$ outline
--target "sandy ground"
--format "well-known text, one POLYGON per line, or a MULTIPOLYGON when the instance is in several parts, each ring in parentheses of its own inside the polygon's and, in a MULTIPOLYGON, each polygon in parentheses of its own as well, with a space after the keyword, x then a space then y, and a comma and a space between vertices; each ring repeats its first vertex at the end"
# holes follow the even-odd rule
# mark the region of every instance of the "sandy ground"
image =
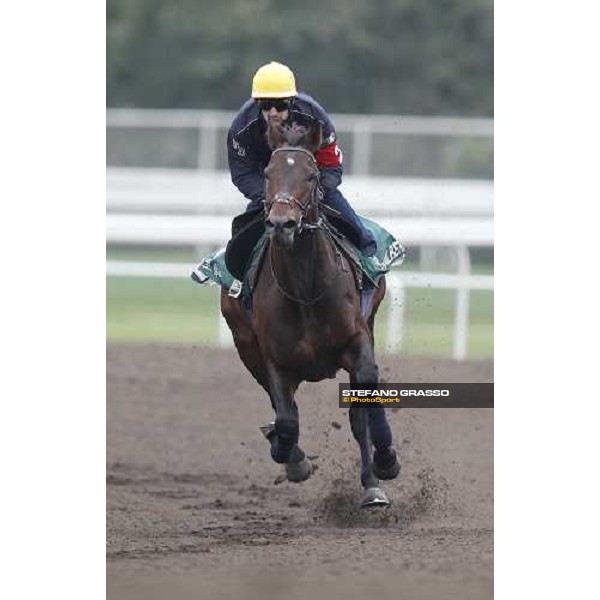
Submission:
MULTIPOLYGON (((354 507, 360 493, 358 448, 350 433, 346 410, 337 407, 337 383, 347 378, 303 385, 296 397, 300 408, 302 446, 319 470, 304 484, 281 482, 281 468, 270 460, 268 445, 257 428, 272 419, 271 404, 232 351, 186 346, 110 344, 107 351, 107 583, 109 599, 266 598, 282 594, 288 599, 303 598, 491 598, 493 549, 493 409, 390 409, 390 421, 403 468, 400 477, 384 486, 393 503, 391 508, 365 512, 354 507)), ((413 359, 384 356, 378 358, 381 372, 387 381, 484 382, 493 381, 492 362, 413 359)))

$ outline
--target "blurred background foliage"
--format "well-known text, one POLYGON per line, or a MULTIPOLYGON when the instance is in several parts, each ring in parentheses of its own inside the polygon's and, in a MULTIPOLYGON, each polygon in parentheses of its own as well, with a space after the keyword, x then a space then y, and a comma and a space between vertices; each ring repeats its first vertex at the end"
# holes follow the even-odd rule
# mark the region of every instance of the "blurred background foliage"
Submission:
POLYGON ((108 107, 237 109, 249 94, 251 78, 257 67, 274 59, 286 63, 296 72, 298 87, 316 96, 329 112, 467 116, 493 117, 493 0, 278 0, 167 0, 107 0, 107 99, 108 107))

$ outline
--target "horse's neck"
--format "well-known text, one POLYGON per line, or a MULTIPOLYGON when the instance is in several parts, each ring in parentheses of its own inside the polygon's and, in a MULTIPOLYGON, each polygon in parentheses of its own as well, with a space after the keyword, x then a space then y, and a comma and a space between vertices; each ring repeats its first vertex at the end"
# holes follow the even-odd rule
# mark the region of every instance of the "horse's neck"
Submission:
POLYGON ((278 283, 285 286, 286 290, 294 296, 303 300, 309 300, 319 294, 337 269, 333 247, 326 233, 322 229, 302 234, 295 241, 294 246, 290 249, 279 248, 273 244, 272 251, 272 257, 274 273, 278 283))

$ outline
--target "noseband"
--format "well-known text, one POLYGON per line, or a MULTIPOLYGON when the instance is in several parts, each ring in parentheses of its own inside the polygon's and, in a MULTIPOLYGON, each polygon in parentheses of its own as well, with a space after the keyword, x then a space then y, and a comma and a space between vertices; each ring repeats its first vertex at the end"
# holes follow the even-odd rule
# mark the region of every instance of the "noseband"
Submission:
MULTIPOLYGON (((319 193, 318 178, 319 172, 317 167, 316 176, 312 185, 312 189, 310 193, 309 201, 304 205, 296 198, 292 195, 286 192, 278 192, 271 202, 263 200, 265 214, 267 214, 273 204, 286 204, 291 206, 296 205, 302 214, 298 225, 298 233, 300 233, 305 229, 309 230, 320 228, 322 221, 320 217, 317 223, 310 223, 304 222, 304 219, 314 203, 316 199, 322 199, 319 193)), ((294 147, 284 147, 273 150, 272 156, 278 152, 300 152, 305 154, 310 157, 311 161, 317 166, 317 162, 313 154, 304 148, 294 147)))

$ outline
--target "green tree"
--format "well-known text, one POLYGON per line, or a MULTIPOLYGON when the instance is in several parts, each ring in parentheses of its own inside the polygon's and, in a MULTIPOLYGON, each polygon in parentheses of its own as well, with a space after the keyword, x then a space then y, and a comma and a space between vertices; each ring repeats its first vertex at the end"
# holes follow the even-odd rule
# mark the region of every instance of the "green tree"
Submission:
POLYGON ((206 0, 107 0, 107 100, 109 106, 221 108, 236 109, 249 94, 252 75, 261 64, 274 60, 286 63, 295 71, 300 88, 312 93, 332 112, 489 116, 493 115, 493 6, 491 0, 310 0, 300 3, 290 0, 231 0, 219 3, 206 0))

